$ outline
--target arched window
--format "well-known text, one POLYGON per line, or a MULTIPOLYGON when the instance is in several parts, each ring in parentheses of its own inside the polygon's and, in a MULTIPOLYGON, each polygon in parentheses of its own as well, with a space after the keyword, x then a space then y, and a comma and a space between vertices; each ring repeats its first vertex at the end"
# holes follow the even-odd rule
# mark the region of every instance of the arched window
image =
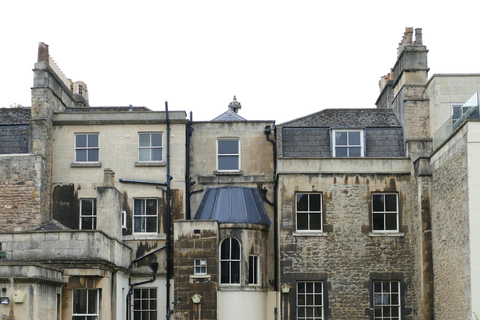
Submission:
POLYGON ((221 284, 240 284, 240 245, 239 241, 234 238, 225 238, 222 243, 220 250, 221 284))

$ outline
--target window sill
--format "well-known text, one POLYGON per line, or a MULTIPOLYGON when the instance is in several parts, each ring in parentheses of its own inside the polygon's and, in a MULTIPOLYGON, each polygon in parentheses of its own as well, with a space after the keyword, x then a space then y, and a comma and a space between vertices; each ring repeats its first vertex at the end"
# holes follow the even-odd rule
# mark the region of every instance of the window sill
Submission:
POLYGON ((164 234, 149 234, 133 233, 135 234, 122 236, 122 240, 164 240, 166 239, 166 235, 164 234))
POLYGON ((239 176, 244 175, 244 172, 242 170, 234 171, 219 171, 215 170, 213 173, 213 175, 220 176, 239 176))
POLYGON ((211 275, 207 274, 205 275, 190 275, 190 278, 193 279, 210 279, 211 277, 211 275))
POLYGON ((156 161, 146 162, 138 161, 140 162, 135 162, 134 166, 137 167, 162 167, 166 166, 166 163, 162 161, 156 161))
POLYGON ((384 232, 369 232, 368 235, 370 237, 404 237, 405 235, 405 233, 401 232, 390 232, 392 233, 384 232))
POLYGON ((293 236, 302 237, 326 237, 328 234, 329 233, 321 232, 293 232, 293 236))
POLYGON ((86 167, 102 167, 102 166, 101 162, 75 162, 70 164, 70 167, 75 168, 75 167, 79 168, 86 167))

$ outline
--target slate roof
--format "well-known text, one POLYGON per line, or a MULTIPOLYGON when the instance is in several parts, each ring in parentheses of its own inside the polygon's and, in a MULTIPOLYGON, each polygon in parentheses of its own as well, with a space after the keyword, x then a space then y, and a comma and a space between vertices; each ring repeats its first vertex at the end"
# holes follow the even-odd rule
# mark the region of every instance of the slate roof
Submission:
POLYGON ((32 231, 60 231, 71 230, 71 229, 65 226, 56 220, 54 219, 52 219, 45 222, 44 222, 32 229, 32 231))
POLYGON ((227 111, 222 114, 218 116, 212 120, 210 121, 246 121, 246 119, 242 117, 229 108, 227 111))
POLYGON ((226 187, 208 188, 205 193, 195 216, 194 220, 216 220, 222 223, 244 223, 265 225, 270 226, 271 222, 264 206, 258 189, 254 188, 227 186, 226 187))
POLYGON ((391 109, 382 109, 371 108, 367 109, 328 109, 280 124, 280 126, 311 127, 320 127, 339 128, 343 127, 348 128, 379 127, 391 127, 402 126, 391 109))
POLYGON ((0 108, 0 125, 22 125, 29 124, 31 117, 31 107, 22 107, 20 108, 0 108))

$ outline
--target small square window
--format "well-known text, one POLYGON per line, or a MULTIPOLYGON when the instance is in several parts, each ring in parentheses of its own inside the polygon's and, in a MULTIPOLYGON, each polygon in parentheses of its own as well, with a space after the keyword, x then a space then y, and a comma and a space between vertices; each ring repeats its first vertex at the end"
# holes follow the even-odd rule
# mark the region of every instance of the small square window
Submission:
POLYGON ((97 219, 96 206, 96 199, 81 199, 80 202, 80 229, 83 230, 96 230, 97 219))
POLYGON ((206 275, 207 273, 207 260, 202 258, 198 259, 194 259, 194 274, 197 275, 206 275))
POLYGON ((399 225, 398 202, 398 195, 391 193, 387 193, 383 194, 372 194, 372 232, 399 232, 399 225))
POLYGON ((217 141, 217 171, 240 171, 240 141, 237 139, 221 139, 217 141))
POLYGON ((163 150, 162 133, 139 133, 139 154, 138 158, 140 162, 163 161, 163 150))
POLYGON ((363 134, 363 130, 333 130, 333 157, 363 157, 364 155, 363 134))
POLYGON ((75 162, 99 162, 99 138, 97 133, 93 133, 91 134, 75 134, 75 162))
POLYGON ((158 209, 158 203, 157 199, 151 198, 149 199, 134 199, 134 233, 157 233, 158 209))
POLYGON ((296 227, 297 231, 312 231, 321 232, 323 228, 322 215, 322 193, 296 193, 296 227))

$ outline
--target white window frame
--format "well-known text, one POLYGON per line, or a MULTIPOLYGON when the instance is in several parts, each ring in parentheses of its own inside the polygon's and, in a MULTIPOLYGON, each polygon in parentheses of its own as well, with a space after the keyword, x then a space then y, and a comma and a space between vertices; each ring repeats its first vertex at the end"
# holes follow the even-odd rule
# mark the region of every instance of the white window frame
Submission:
POLYGON ((319 233, 323 232, 323 193, 319 192, 299 192, 295 194, 295 218, 296 224, 295 222, 297 232, 319 232, 319 233), (307 195, 308 199, 308 208, 305 212, 298 209, 298 197, 303 195, 307 195), (314 210, 310 208, 311 203, 310 200, 311 195, 320 195, 320 210, 314 210), (299 215, 308 215, 308 229, 298 229, 299 223, 299 215), (320 215, 320 229, 311 229, 311 215, 320 215))
POLYGON ((127 227, 127 213, 124 209, 124 211, 122 211, 122 229, 126 229, 127 227))
POLYGON ((350 157, 349 152, 350 154, 350 148, 356 148, 360 147, 360 157, 364 157, 365 156, 364 137, 364 130, 362 129, 334 129, 336 130, 332 130, 332 151, 333 157, 337 157, 336 147, 342 147, 347 148, 347 156, 337 156, 340 157, 350 157), (355 144, 350 144, 350 142, 347 134, 351 132, 359 132, 360 134, 360 143, 359 145, 355 144), (345 145, 337 145, 337 142, 336 133, 341 133, 346 131, 347 135, 347 144, 345 145))
POLYGON ((133 201, 133 225, 132 229, 134 234, 143 234, 141 235, 150 234, 157 234, 158 232, 158 199, 156 198, 134 198, 133 201), (156 207, 156 214, 154 215, 147 215, 146 212, 146 208, 148 204, 147 201, 155 201, 156 207), (152 218, 155 217, 155 231, 146 231, 147 229, 147 218, 152 218), (136 201, 141 201, 144 203, 143 206, 143 212, 140 214, 136 214, 136 210, 135 212, 136 206, 136 201), (144 231, 135 231, 136 229, 136 222, 138 218, 140 218, 141 224, 141 229, 146 230, 144 231))
POLYGON ((148 320, 155 320, 159 317, 158 298, 158 287, 137 287, 133 289, 133 304, 132 313, 133 319, 148 320), (142 297, 143 290, 148 290, 148 297, 142 297), (155 302, 156 308, 150 308, 152 304, 150 303, 153 299, 155 302), (148 309, 143 309, 142 306, 145 305, 141 302, 147 301, 146 305, 148 306, 148 309), (151 298, 151 294, 154 289, 155 293, 155 298, 151 298), (148 312, 147 317, 143 317, 143 312, 148 312), (157 314, 154 316, 150 314, 152 311, 157 314), (140 298, 135 294, 139 292, 140 294, 140 298), (138 317, 134 317, 136 312, 138 313, 138 317))
POLYGON ((297 281, 296 288, 296 315, 298 320, 323 320, 324 318, 325 304, 324 300, 325 300, 324 288, 323 281, 297 281), (316 309, 321 308, 320 315, 315 315, 315 312, 308 314, 307 310, 313 311, 310 309, 316 309), (312 292, 307 292, 307 285, 312 283, 313 287, 312 292), (303 284, 305 287, 304 292, 300 292, 300 286, 303 284), (318 285, 320 288, 320 292, 315 292, 318 285), (320 296, 320 299, 316 299, 316 296, 320 296), (319 300, 320 304, 315 303, 319 300), (309 300, 313 303, 308 303, 309 300))
POLYGON ((96 230, 97 222, 97 217, 96 199, 94 198, 86 198, 84 199, 80 199, 80 211, 79 215, 80 223, 80 230, 96 230), (85 215, 83 214, 83 210, 84 202, 88 202, 86 201, 91 202, 91 204, 93 212, 90 213, 92 214, 85 215), (91 229, 87 229, 83 227, 83 219, 85 218, 91 218, 92 220, 92 227, 91 229))
POLYGON ((240 139, 233 137, 227 138, 229 137, 224 137, 226 138, 218 138, 216 144, 216 165, 217 171, 222 172, 237 172, 241 170, 241 143, 240 139), (225 153, 220 154, 219 151, 219 142, 222 141, 236 141, 237 143, 238 148, 237 153, 233 153, 229 154, 225 153), (220 163, 219 159, 222 157, 237 157, 238 164, 236 169, 220 169, 219 167, 220 163))
POLYGON ((374 280, 372 284, 373 299, 372 304, 373 320, 381 320, 402 319, 401 309, 401 288, 400 281, 382 281, 374 280), (389 311, 387 316, 382 314, 386 307, 389 311), (395 283, 396 289, 391 285, 395 283), (388 288, 386 288, 386 284, 388 284, 388 288))
POLYGON ((163 132, 139 132, 138 135, 138 161, 141 162, 163 162, 163 144, 164 146, 163 139, 163 132), (157 134, 161 135, 161 145, 159 146, 152 146, 152 134, 157 134), (149 146, 141 146, 140 143, 140 136, 142 135, 149 135, 149 139, 150 143, 149 146), (148 149, 150 151, 149 160, 141 160, 140 158, 140 154, 141 150, 146 150, 148 149), (152 160, 152 150, 154 150, 155 149, 159 149, 161 153, 161 159, 159 160, 152 160))
POLYGON ((198 259, 194 259, 194 275, 207 275, 207 259, 203 258, 196 258, 198 259))
POLYGON ((75 133, 74 136, 74 153, 75 163, 98 163, 100 158, 99 148, 100 144, 100 137, 99 133, 93 133, 75 133), (86 145, 85 147, 81 147, 77 146, 77 136, 82 136, 82 135, 86 136, 86 145), (87 151, 86 152, 86 160, 82 161, 77 159, 77 152, 83 150, 87 151), (94 151, 92 150, 96 150, 98 155, 96 160, 88 160, 88 157, 89 151, 94 151), (89 146, 89 136, 97 136, 97 146, 89 146))
POLYGON ((248 285, 255 286, 259 286, 260 284, 260 259, 259 255, 249 255, 248 268, 248 285), (253 277, 253 281, 250 281, 252 277, 253 277))
POLYGON ((240 285, 242 280, 241 278, 242 272, 241 268, 242 252, 242 246, 239 240, 233 237, 229 237, 224 239, 220 244, 220 248, 219 252, 220 256, 219 263, 220 261, 220 273, 219 271, 220 277, 220 285, 240 285), (229 256, 227 259, 222 258, 222 244, 228 239, 230 239, 229 256), (238 262, 238 282, 232 282, 232 266, 235 262, 236 265, 238 262), (227 264, 229 273, 228 278, 228 282, 222 282, 222 268, 223 264, 227 264), (232 257, 232 244, 234 240, 238 244, 239 248, 239 255, 238 259, 232 257))
POLYGON ((91 319, 93 316, 97 320, 99 319, 99 289, 73 289, 72 292, 72 320, 84 320, 91 319), (96 309, 95 313, 75 313, 75 305, 76 307, 75 298, 75 292, 76 292, 79 291, 87 292, 87 300, 86 298, 87 309, 88 311, 88 305, 89 301, 88 296, 89 292, 95 292, 96 305, 96 309))
POLYGON ((371 196, 372 228, 372 233, 399 233, 399 225, 400 221, 399 214, 399 200, 398 193, 372 193, 371 196), (379 196, 383 196, 384 200, 386 195, 391 196, 395 196, 396 204, 396 211, 389 210, 387 211, 385 199, 383 202, 383 210, 374 210, 374 197, 379 196), (396 229, 391 229, 387 230, 386 228, 387 222, 386 216, 391 214, 395 214, 396 218, 396 229), (375 226, 374 221, 376 215, 383 215, 383 229, 377 229, 373 226, 375 226))

